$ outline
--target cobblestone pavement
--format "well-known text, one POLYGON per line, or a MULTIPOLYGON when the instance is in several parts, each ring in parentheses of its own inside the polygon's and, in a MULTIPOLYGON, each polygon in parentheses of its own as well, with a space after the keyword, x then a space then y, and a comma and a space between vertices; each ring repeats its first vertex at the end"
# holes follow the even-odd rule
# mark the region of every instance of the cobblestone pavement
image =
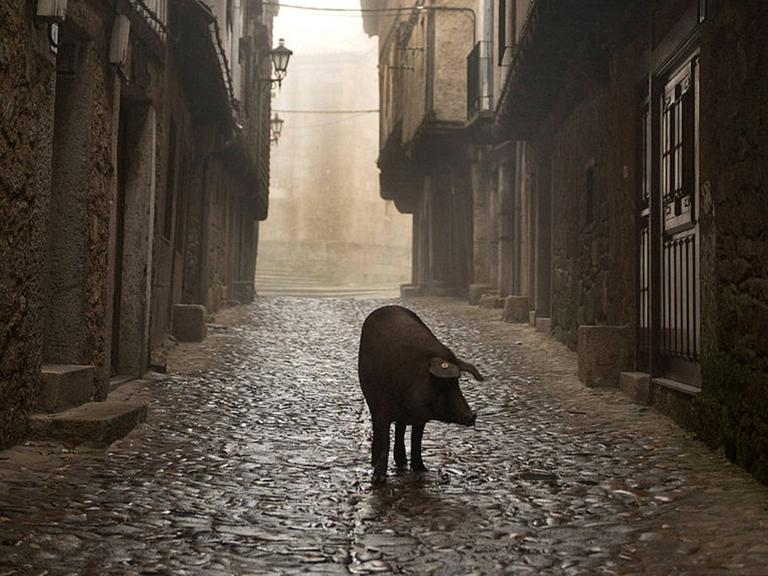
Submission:
POLYGON ((681 432, 666 419, 610 391, 587 390, 576 381, 574 354, 527 327, 500 323, 495 312, 472 309, 456 301, 417 299, 410 302, 441 339, 485 372, 486 383, 464 382, 465 396, 479 415, 476 429, 432 423, 425 429, 424 454, 429 474, 392 473, 383 489, 370 488, 369 418, 356 380, 356 355, 362 318, 383 300, 265 298, 250 306, 224 312, 205 344, 179 346, 171 357, 172 378, 147 385, 152 398, 148 423, 107 450, 68 450, 42 445, 27 445, 0 454, 0 574, 337 574, 358 573, 449 574, 747 574, 768 575, 768 490, 681 432))

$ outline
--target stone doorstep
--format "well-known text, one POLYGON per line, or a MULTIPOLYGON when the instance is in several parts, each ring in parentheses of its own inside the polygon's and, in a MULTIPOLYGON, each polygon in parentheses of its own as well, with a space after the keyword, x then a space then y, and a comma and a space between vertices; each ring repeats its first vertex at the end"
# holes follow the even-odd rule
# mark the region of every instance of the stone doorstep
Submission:
POLYGON ((117 375, 111 377, 109 381, 109 391, 110 393, 114 391, 118 388, 136 379, 136 377, 131 375, 117 375))
POLYGON ((470 284, 468 291, 468 300, 470 305, 480 305, 480 300, 483 294, 493 291, 491 285, 487 284, 470 284))
POLYGON ((620 374, 628 370, 632 364, 631 353, 631 335, 628 326, 602 325, 583 325, 578 328, 578 342, 577 347, 579 380, 590 387, 598 387, 602 386, 615 387, 620 379, 620 374))
POLYGON ((537 317, 535 321, 536 330, 547 335, 551 334, 551 318, 543 317, 537 317))
POLYGON ((642 372, 621 372, 619 376, 619 387, 623 393, 636 402, 647 405, 651 403, 650 384, 651 380, 649 374, 642 372))
POLYGON ((173 306, 172 323, 172 335, 178 342, 202 342, 205 338, 207 334, 207 312, 205 307, 201 305, 177 304, 173 306))
POLYGON ((104 402, 93 402, 55 414, 38 414, 30 417, 30 437, 35 440, 56 441, 72 447, 84 444, 97 447, 105 447, 128 434, 139 424, 146 421, 148 403, 139 401, 108 400, 104 402))
POLYGON ((503 307, 503 303, 499 297, 498 293, 486 293, 481 296, 479 303, 480 308, 489 309, 498 309, 503 307))
POLYGON ((401 298, 417 297, 423 295, 423 288, 419 285, 408 284, 404 284, 400 286, 401 298))
POLYGON ((527 323, 529 316, 529 305, 527 296, 509 296, 504 299, 504 306, 503 321, 510 323, 527 323))
POLYGON ((93 366, 85 365, 44 364, 41 370, 41 391, 39 409, 46 413, 57 412, 78 406, 90 401, 93 395, 95 371, 93 366))

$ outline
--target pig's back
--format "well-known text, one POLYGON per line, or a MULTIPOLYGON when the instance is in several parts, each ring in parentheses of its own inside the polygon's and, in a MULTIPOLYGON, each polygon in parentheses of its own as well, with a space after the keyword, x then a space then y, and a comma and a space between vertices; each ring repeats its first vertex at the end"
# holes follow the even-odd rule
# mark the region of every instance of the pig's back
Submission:
POLYGON ((359 360, 359 369, 361 384, 365 387, 367 383, 379 380, 387 380, 389 385, 394 381, 402 383, 427 371, 430 359, 436 356, 455 362, 454 354, 437 339, 415 313, 400 306, 386 306, 376 310, 367 317, 362 327, 359 360))

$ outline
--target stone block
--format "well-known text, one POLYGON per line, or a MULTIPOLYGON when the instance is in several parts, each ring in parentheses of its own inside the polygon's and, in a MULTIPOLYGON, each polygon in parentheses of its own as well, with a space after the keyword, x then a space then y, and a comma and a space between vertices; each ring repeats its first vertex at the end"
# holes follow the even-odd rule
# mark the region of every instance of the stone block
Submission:
POLYGON ((41 393, 39 405, 39 409, 46 413, 56 412, 84 404, 92 399, 94 392, 94 385, 95 371, 93 366, 48 364, 42 366, 41 375, 41 393))
POLYGON ((39 414, 31 416, 29 423, 30 436, 37 440, 60 442, 67 446, 77 446, 83 444, 99 447, 104 447, 125 436, 139 424, 146 420, 147 410, 147 403, 138 401, 108 401, 102 402, 93 402, 56 414, 39 414))
POLYGON ((207 334, 207 329, 206 325, 207 317, 207 312, 205 307, 201 305, 177 304, 173 310, 173 336, 180 342, 200 342, 204 340, 207 334))
POLYGON ((493 293, 488 293, 482 295, 480 299, 479 306, 485 309, 496 309, 501 307, 500 302, 501 302, 497 294, 493 293))
POLYGON ((630 369, 631 355, 631 332, 628 326, 580 326, 578 330, 578 371, 580 381, 590 387, 607 386, 617 386, 619 382, 619 374, 623 371, 630 369))
POLYGON ((492 291, 492 286, 485 284, 470 284, 468 292, 468 299, 470 305, 479 305, 481 298, 483 294, 488 293, 492 291))
POLYGON ((547 335, 551 335, 551 318, 543 317, 537 317, 535 323, 536 321, 536 327, 537 331, 547 335))
POLYGON ((529 306, 527 296, 509 296, 504 299, 504 308, 503 321, 510 323, 524 323, 528 322, 529 306))
POLYGON ((429 287, 429 293, 434 296, 441 297, 452 297, 457 295, 458 291, 456 287, 448 285, 441 283, 436 283, 429 287))
POLYGON ((641 372, 621 372, 619 376, 619 387, 625 394, 635 401, 642 404, 649 404, 651 400, 650 391, 650 386, 651 382, 649 374, 641 372))
POLYGON ((423 295, 423 290, 422 286, 418 285, 410 284, 404 284, 400 286, 401 298, 417 297, 423 295))
POLYGON ((254 283, 251 281, 234 281, 230 287, 230 299, 243 304, 248 304, 253 302, 255 296, 254 283))

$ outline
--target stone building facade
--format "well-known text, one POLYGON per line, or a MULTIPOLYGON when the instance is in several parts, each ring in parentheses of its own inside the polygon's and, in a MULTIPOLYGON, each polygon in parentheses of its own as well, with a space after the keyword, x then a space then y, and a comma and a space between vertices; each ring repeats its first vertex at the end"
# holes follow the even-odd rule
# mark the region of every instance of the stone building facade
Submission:
MULTIPOLYGON (((768 22, 768 10, 763 2, 723 0, 608 1, 560 4, 536 0, 480 0, 476 7, 476 42, 466 58, 467 110, 461 136, 436 156, 467 161, 472 192, 464 209, 471 214, 469 300, 503 308, 507 321, 528 322, 579 351, 581 380, 590 385, 616 385, 671 415, 763 480, 768 481, 768 359, 762 337, 768 317, 766 215, 759 207, 766 169, 759 139, 767 100, 764 88, 768 55, 761 33, 768 22)), ((421 190, 421 172, 412 168, 418 145, 391 148, 390 142, 408 142, 407 122, 398 125, 396 111, 412 98, 405 87, 393 92, 401 99, 388 104, 389 81, 383 71, 380 79, 385 117, 382 126, 382 194, 404 201, 407 189, 421 190)), ((466 266, 466 260, 449 255, 449 266, 466 266)), ((389 44, 382 40, 381 57, 385 61, 389 44)), ((387 35, 393 44, 403 33, 387 35)), ((419 2, 408 3, 418 15, 419 2)))
POLYGON ((252 298, 258 220, 266 217, 269 150, 269 90, 257 90, 257 78, 270 73, 269 56, 273 10, 257 0, 206 3, 195 0, 130 0, 113 5, 93 0, 69 0, 63 21, 52 24, 36 15, 36 2, 5 0, 0 5, 0 186, 0 250, 4 263, 0 276, 0 448, 24 438, 30 413, 55 410, 60 389, 76 390, 70 403, 105 399, 115 377, 140 377, 150 366, 152 349, 162 349, 177 303, 198 304, 214 310, 228 300, 252 298), (230 213, 216 227, 210 214, 201 219, 191 205, 202 206, 224 195, 230 213), (221 297, 212 297, 208 286, 220 280, 208 270, 223 267, 221 297), (183 290, 188 277, 200 278, 197 291, 183 290), (215 169, 228 175, 214 180, 215 169))
POLYGON ((363 18, 366 33, 379 38, 380 136, 380 191, 382 198, 393 201, 400 212, 413 215, 412 284, 408 290, 413 293, 430 292, 439 294, 466 293, 470 284, 472 235, 470 167, 466 148, 462 146, 465 115, 466 90, 465 59, 474 41, 476 22, 476 2, 455 0, 364 2, 362 8, 395 9, 387 13, 365 12, 363 18))
POLYGON ((590 385, 621 385, 631 393, 669 413, 763 480, 768 480, 768 403, 765 354, 759 343, 768 308, 763 284, 768 262, 765 240, 766 218, 756 209, 765 169, 753 139, 766 102, 760 88, 768 51, 757 43, 768 14, 762 3, 718 1, 606 2, 568 9, 567 18, 540 2, 497 2, 496 43, 501 39, 509 48, 494 47, 497 63, 508 69, 490 121, 491 144, 481 151, 491 157, 514 145, 516 156, 507 185, 512 190, 511 211, 504 210, 504 186, 499 186, 497 289, 511 319, 524 320, 523 306, 528 308, 530 322, 579 351, 581 378, 590 385), (505 236, 511 236, 510 255, 504 255, 505 236))
POLYGON ((0 134, 0 251, 2 258, 0 270, 0 445, 5 446, 18 441, 24 434, 27 417, 37 403, 39 374, 42 358, 43 273, 47 240, 47 216, 49 208, 54 115, 53 108, 56 62, 48 47, 46 32, 32 25, 32 8, 28 3, 17 0, 3 0, 0 4, 0 134))

